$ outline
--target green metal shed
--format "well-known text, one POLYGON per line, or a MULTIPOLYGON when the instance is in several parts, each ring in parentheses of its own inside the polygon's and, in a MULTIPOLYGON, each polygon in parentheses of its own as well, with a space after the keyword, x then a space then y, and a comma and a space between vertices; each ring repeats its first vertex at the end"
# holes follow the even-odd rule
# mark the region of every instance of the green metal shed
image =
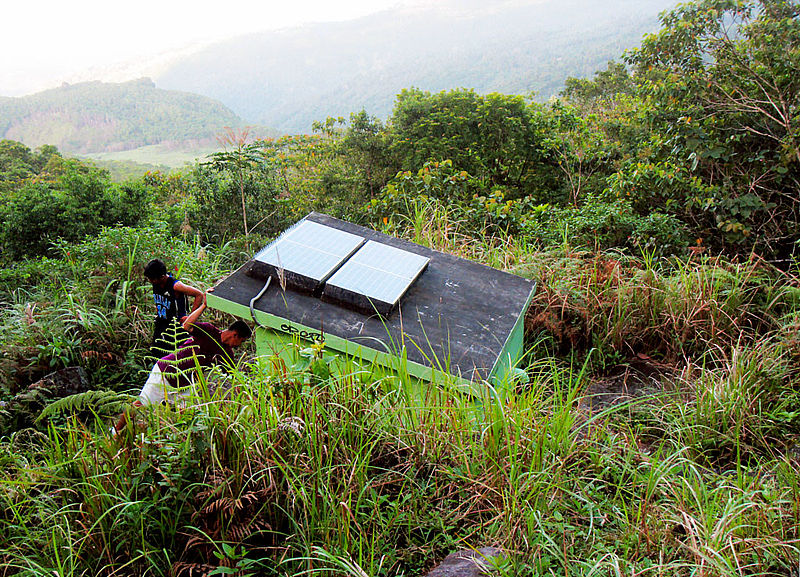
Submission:
POLYGON ((503 380, 522 356, 524 316, 535 290, 535 282, 319 213, 310 213, 223 281, 208 296, 208 306, 256 322, 256 343, 258 355, 275 355, 293 339, 324 343, 324 349, 395 371, 400 358, 405 371, 416 379, 431 382, 455 378, 464 384, 503 380))

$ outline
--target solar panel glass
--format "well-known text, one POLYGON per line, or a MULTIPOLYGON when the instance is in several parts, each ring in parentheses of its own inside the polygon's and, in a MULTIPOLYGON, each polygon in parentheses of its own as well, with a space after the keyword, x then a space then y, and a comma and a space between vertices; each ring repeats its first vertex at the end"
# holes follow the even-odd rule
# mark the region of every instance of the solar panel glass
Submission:
POLYGON ((314 286, 308 286, 310 280, 316 285, 322 282, 365 241, 363 237, 349 233, 310 221, 301 221, 298 225, 290 229, 280 237, 257 254, 254 259, 271 267, 276 275, 284 274, 288 278, 299 277, 301 286, 314 290, 314 286))
POLYGON ((429 262, 428 258, 381 243, 368 241, 327 280, 325 294, 333 299, 342 300, 354 303, 364 300, 381 313, 394 306, 422 272, 429 262))

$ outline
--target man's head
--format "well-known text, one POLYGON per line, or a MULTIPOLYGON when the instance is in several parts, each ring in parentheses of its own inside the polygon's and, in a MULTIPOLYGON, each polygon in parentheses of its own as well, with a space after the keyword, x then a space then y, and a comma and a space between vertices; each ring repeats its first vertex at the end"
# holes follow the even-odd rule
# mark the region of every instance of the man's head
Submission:
POLYGON ((237 320, 230 325, 229 328, 221 333, 221 339, 223 343, 231 347, 235 347, 240 345, 251 336, 252 332, 249 326, 242 320, 237 320))
POLYGON ((163 287, 167 279, 167 269, 165 263, 159 259, 153 259, 146 264, 144 268, 144 275, 150 283, 159 288, 163 287))

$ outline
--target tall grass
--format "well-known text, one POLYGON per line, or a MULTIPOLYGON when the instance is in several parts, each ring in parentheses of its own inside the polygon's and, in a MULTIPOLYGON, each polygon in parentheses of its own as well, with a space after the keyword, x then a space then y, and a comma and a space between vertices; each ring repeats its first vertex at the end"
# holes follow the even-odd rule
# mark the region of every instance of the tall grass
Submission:
MULTIPOLYGON (((800 557, 800 462, 798 458, 798 297, 793 281, 758 262, 730 263, 713 260, 671 262, 621 254, 589 254, 567 245, 538 254, 522 240, 467 237, 455 216, 423 208, 408 221, 407 236, 421 243, 538 278, 540 289, 527 323, 531 349, 523 366, 529 379, 468 389, 447 381, 420 387, 411 382, 400 358, 394 376, 381 377, 347 359, 333 360, 322 350, 312 363, 287 364, 250 358, 229 376, 212 372, 189 407, 142 410, 118 438, 108 436, 108 416, 83 413, 36 430, 23 428, 0 440, 0 575, 304 575, 378 577, 421 575, 452 550, 496 544, 506 552, 495 571, 503 576, 666 576, 793 575, 800 557), (618 404, 596 406, 593 385, 636 358, 659 370, 652 390, 618 404)), ((3 311, 8 341, 21 352, 72 334, 78 353, 105 345, 131 348, 124 361, 133 365, 150 323, 146 294, 136 288, 131 259, 158 248, 125 232, 109 231, 105 237, 72 253, 76 276, 48 286, 49 293, 21 292, 3 311), (110 274, 125 281, 110 285, 110 274)), ((203 287, 225 272, 237 257, 189 242, 169 249, 184 278, 203 287)))
MULTIPOLYGON (((355 374, 336 375, 309 387, 303 374, 274 372, 269 364, 255 364, 230 378, 231 388, 208 393, 218 379, 214 374, 192 406, 182 410, 159 409, 147 412, 118 439, 107 438, 102 423, 72 421, 24 444, 4 441, 0 553, 8 575, 230 574, 417 575, 452 549, 496 544, 509 555, 502 571, 510 575, 702 574, 707 575, 760 574, 788 570, 798 557, 798 465, 779 456, 756 456, 731 474, 701 466, 678 430, 653 446, 640 445, 635 427, 621 425, 614 410, 590 417, 583 407, 586 372, 579 367, 566 369, 551 361, 540 361, 530 369, 532 381, 519 390, 485 388, 480 397, 469 396, 453 384, 444 383, 428 394, 409 395, 394 380, 365 382, 355 374)), ((696 415, 687 411, 683 416, 687 429, 696 415)))
POLYGON ((787 296, 783 289, 787 278, 761 262, 731 263, 716 260, 655 262, 619 254, 565 253, 559 249, 540 254, 517 265, 516 271, 539 279, 540 287, 529 316, 532 327, 547 330, 562 346, 596 348, 605 353, 615 351, 625 356, 641 352, 670 360, 686 357, 698 357, 710 348, 730 346, 738 341, 750 342, 781 328, 780 311, 787 306, 787 296))

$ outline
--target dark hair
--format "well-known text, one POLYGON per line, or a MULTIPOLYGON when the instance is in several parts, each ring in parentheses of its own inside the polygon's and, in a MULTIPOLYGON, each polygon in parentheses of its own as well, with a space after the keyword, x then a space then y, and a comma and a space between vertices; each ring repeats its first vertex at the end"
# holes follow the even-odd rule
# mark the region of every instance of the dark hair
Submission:
POLYGON ((248 339, 252 335, 252 331, 245 321, 240 319, 235 321, 229 326, 228 330, 236 332, 239 337, 243 339, 248 339))
POLYGON ((158 279, 167 274, 167 270, 166 266, 162 260, 158 259, 153 259, 146 264, 144 268, 144 275, 149 279, 154 280, 158 279))

